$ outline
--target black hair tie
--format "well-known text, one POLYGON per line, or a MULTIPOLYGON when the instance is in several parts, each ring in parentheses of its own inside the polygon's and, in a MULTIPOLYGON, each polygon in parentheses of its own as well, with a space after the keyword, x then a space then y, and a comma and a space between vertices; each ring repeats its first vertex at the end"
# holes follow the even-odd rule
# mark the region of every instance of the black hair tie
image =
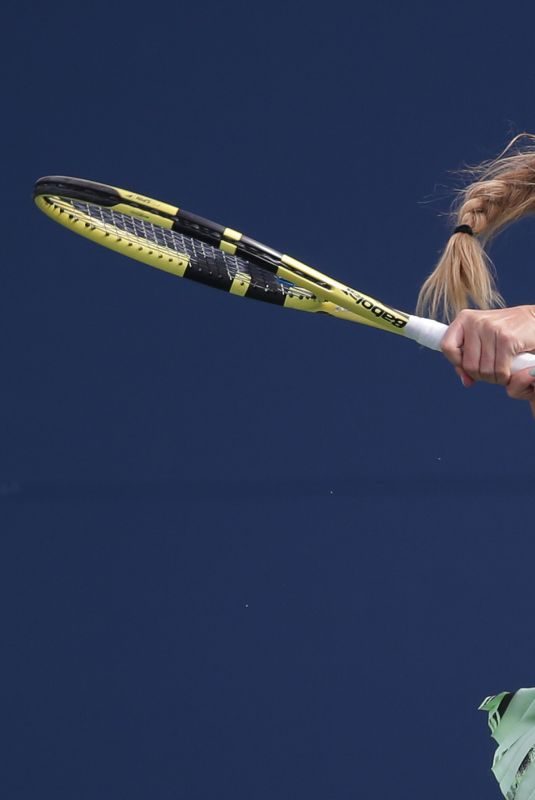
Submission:
POLYGON ((460 233, 465 233, 471 236, 475 235, 471 226, 466 224, 462 224, 460 225, 459 225, 454 229, 453 234, 460 233))

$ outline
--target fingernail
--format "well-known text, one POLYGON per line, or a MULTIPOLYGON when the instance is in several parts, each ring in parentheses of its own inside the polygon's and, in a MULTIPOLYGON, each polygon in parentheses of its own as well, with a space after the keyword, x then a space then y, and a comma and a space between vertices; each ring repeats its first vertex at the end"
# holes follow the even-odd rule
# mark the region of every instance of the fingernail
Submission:
POLYGON ((531 369, 529 373, 531 377, 532 376, 535 377, 535 368, 534 368, 532 369, 531 369))

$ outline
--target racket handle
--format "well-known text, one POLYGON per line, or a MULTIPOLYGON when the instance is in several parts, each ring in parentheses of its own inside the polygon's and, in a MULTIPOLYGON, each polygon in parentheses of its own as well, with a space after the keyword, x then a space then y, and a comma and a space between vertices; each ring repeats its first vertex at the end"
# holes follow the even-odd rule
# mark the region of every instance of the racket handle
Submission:
MULTIPOLYGON (((434 350, 440 350, 440 344, 447 329, 446 325, 434 320, 410 315, 409 320, 403 331, 404 335, 421 345, 434 350)), ((514 357, 511 367, 513 373, 529 367, 535 367, 535 354, 529 353, 524 353, 514 357)))

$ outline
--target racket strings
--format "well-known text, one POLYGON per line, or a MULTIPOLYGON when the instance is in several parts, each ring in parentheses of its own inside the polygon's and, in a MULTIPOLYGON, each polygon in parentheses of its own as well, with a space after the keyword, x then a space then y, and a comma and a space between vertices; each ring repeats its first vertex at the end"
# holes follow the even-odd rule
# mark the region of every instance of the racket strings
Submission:
POLYGON ((194 280, 225 288, 229 282, 237 280, 247 284, 255 290, 265 294, 266 301, 275 297, 287 296, 305 300, 317 300, 313 293, 279 277, 240 257, 220 250, 211 245, 173 230, 156 225, 149 221, 108 208, 77 200, 71 200, 65 210, 69 213, 78 212, 82 218, 90 218, 92 224, 109 235, 124 239, 134 246, 147 246, 165 256, 170 251, 175 255, 185 256, 189 259, 190 267, 186 276, 194 280))

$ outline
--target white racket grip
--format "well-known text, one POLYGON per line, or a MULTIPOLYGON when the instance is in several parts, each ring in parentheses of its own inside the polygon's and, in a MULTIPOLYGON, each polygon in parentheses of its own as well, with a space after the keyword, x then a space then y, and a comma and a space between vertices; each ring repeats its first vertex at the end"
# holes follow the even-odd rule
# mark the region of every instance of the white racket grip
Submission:
MULTIPOLYGON (((447 329, 446 325, 435 320, 409 315, 409 320, 403 331, 404 335, 421 345, 434 350, 440 351, 440 344, 447 329)), ((524 353, 514 357, 511 367, 513 373, 529 367, 535 367, 535 354, 529 353, 524 353)))

